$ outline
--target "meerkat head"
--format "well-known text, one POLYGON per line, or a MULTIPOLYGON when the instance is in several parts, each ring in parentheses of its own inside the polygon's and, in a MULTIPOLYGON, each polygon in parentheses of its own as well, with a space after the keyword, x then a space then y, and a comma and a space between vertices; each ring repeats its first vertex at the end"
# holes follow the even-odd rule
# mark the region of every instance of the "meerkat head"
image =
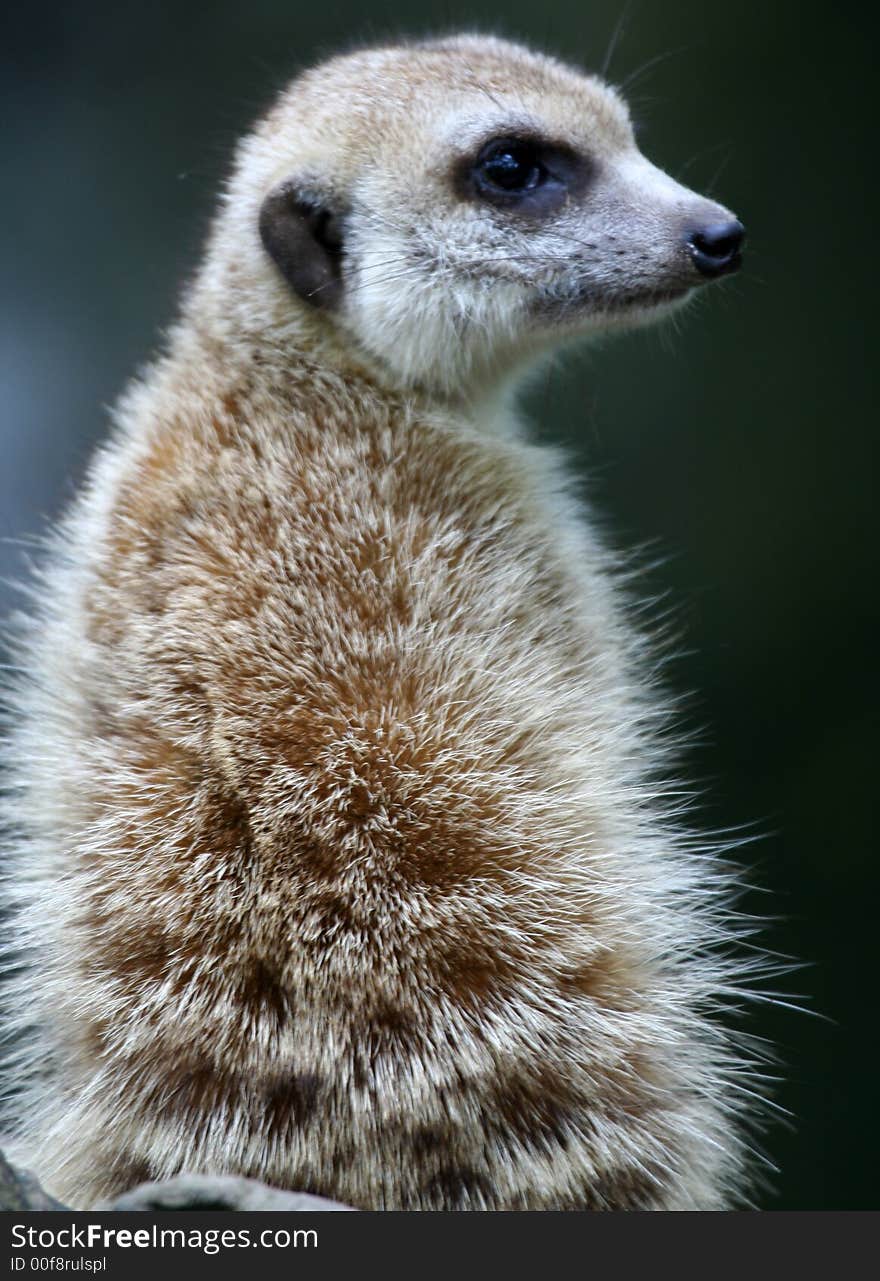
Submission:
POLYGON ((273 327, 277 341, 307 326, 384 369, 397 384, 455 394, 498 380, 562 338, 653 318, 683 301, 697 286, 738 268, 744 229, 729 210, 688 190, 647 161, 636 145, 627 108, 614 88, 558 62, 496 38, 462 36, 428 43, 371 50, 335 59, 299 77, 241 149, 212 253, 254 324, 273 327))

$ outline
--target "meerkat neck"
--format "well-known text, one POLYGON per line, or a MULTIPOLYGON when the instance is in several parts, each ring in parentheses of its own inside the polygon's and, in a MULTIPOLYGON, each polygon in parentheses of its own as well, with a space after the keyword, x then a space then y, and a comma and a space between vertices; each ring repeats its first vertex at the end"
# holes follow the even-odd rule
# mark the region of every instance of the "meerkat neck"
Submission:
POLYGON ((279 303, 273 323, 267 325, 262 317, 251 317, 243 299, 230 305, 230 291, 220 292, 213 272, 205 272, 185 299, 173 347, 186 369, 205 368, 206 363, 217 371, 223 383, 247 383, 257 364, 264 380, 267 376, 278 389, 300 379, 304 370, 320 371, 387 400, 408 402, 418 412, 439 413, 466 421, 484 433, 505 435, 516 429, 515 400, 518 380, 487 370, 457 386, 434 386, 418 379, 405 380, 381 358, 354 345, 343 327, 322 314, 291 306, 288 298, 279 303))

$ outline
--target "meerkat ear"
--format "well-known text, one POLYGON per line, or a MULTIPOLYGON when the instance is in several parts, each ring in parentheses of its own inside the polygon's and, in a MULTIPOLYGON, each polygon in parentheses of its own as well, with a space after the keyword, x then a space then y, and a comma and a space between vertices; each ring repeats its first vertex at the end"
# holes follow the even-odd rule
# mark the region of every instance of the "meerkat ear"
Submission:
POLYGON ((331 308, 338 304, 342 296, 341 259, 343 250, 342 219, 322 198, 299 188, 292 182, 285 182, 267 195, 260 209, 259 229, 263 246, 297 295, 314 307, 331 308))

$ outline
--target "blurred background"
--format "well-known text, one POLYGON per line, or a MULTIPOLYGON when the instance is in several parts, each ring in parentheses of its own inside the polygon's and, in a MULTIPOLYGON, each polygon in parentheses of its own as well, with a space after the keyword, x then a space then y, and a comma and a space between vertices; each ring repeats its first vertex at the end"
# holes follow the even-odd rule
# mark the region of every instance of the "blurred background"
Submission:
MULTIPOLYGON (((272 0, 123 4, 81 1, 73 5, 17 5, 7 11, 0 90, 2 215, 0 266, 0 576, 19 579, 24 571, 22 540, 40 532, 72 496, 106 424, 106 409, 174 316, 179 287, 194 267, 218 185, 235 140, 297 68, 352 42, 467 27, 516 36, 597 70, 620 23, 608 78, 626 85, 647 154, 676 177, 732 206, 749 227, 747 266, 740 276, 713 289, 672 328, 614 338, 542 376, 529 394, 541 437, 566 444, 618 545, 646 544, 665 562, 645 576, 645 594, 666 594, 684 640, 667 680, 688 699, 685 721, 700 737, 686 765, 706 791, 699 817, 705 828, 747 827, 761 838, 741 853, 762 893, 747 905, 772 916, 766 944, 808 962, 784 984, 822 1018, 763 1004, 751 1014, 749 1028, 777 1044, 784 1066, 777 1100, 792 1116, 769 1130, 765 1147, 780 1171, 759 1203, 773 1209, 877 1207, 877 858, 871 843, 876 781, 876 540, 872 504, 875 415, 873 358, 876 128, 867 88, 876 77, 876 17, 862 5, 634 0, 548 0, 454 3, 374 0, 369 9, 335 0, 308 7, 272 0)), ((12 607, 13 592, 1 587, 0 614, 12 607)))

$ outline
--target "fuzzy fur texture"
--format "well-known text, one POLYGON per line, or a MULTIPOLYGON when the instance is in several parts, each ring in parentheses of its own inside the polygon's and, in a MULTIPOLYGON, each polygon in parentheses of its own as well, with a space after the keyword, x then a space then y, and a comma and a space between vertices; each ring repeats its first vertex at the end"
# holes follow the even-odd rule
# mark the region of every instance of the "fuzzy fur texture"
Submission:
POLYGON ((528 443, 508 405, 511 375, 550 341, 657 310, 661 291, 697 283, 677 246, 682 218, 725 214, 659 174, 635 150, 625 109, 613 91, 559 63, 497 40, 465 38, 350 55, 304 75, 242 147, 204 261, 164 355, 124 396, 113 433, 47 554, 11 695, 8 895, 16 915, 13 995, 18 1158, 63 1200, 84 1208, 139 1181, 187 1171, 238 1174, 376 1209, 722 1208, 737 1203, 745 1188, 740 1051, 716 1019, 720 1000, 743 982, 744 963, 729 959, 728 871, 681 828, 646 648, 625 618, 614 569, 551 452, 528 443), (591 151, 601 175, 591 192, 539 227, 458 200, 447 181, 450 153, 525 123, 591 151), (343 211, 343 304, 329 311, 295 298, 259 242, 259 205, 276 183, 291 180, 343 211))

